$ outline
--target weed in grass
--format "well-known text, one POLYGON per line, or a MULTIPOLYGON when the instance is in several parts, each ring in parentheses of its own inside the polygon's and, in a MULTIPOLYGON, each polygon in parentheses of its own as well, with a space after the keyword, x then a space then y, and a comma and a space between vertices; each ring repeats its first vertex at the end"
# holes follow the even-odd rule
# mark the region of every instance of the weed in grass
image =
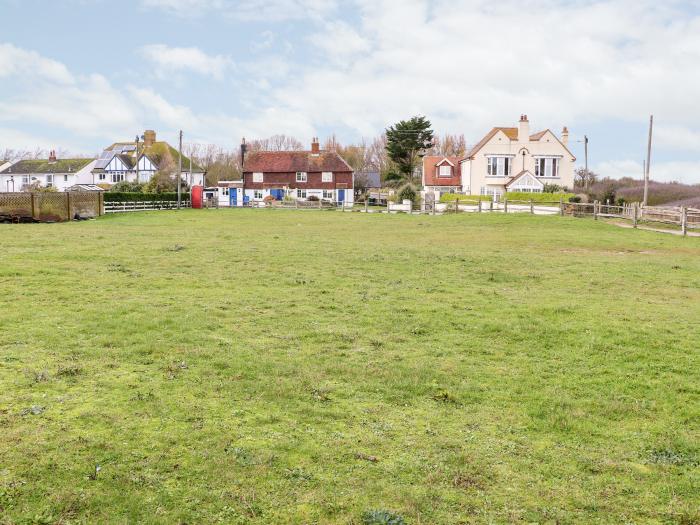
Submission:
POLYGON ((384 510, 371 510, 363 513, 362 518, 362 525, 406 525, 404 518, 400 515, 390 511, 384 510))

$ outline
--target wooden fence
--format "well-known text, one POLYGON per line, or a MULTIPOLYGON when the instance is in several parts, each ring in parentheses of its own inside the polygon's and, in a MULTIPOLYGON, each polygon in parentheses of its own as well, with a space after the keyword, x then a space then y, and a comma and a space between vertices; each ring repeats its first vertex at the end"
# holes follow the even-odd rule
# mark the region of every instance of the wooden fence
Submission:
POLYGON ((0 193, 0 221, 7 222, 56 222, 97 217, 103 214, 103 196, 101 192, 12 192, 10 193, 0 193))
MULTIPOLYGON (((177 201, 171 201, 143 201, 121 202, 106 202, 104 205, 104 213, 119 213, 141 211, 162 210, 177 209, 177 201)), ((190 200, 186 201, 182 200, 180 206, 182 208, 190 208, 190 200)))

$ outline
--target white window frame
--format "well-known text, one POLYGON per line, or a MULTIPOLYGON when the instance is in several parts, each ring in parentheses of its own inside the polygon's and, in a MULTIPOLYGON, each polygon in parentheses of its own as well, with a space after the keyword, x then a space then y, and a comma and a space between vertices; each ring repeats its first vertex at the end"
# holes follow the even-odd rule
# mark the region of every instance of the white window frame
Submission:
POLYGON ((22 175, 22 184, 26 186, 30 184, 30 178, 28 175, 24 175, 23 177, 22 175))
POLYGON ((334 191, 332 190, 323 190, 322 197, 324 199, 333 201, 334 197, 334 191))
POLYGON ((104 173, 99 173, 98 176, 98 180, 100 180, 102 181, 106 180, 106 174, 104 173))
POLYGON ((307 197, 307 190, 304 188, 299 188, 296 190, 297 198, 300 199, 306 199, 307 197))
POLYGON ((264 174, 261 172, 254 172, 252 176, 253 178, 253 182, 256 183, 263 183, 264 181, 264 174))
POLYGON ((225 196, 229 196, 229 188, 222 188, 222 195, 225 196))
POLYGON ((254 190, 253 199, 256 200, 260 200, 264 199, 264 194, 262 190, 254 190))
POLYGON ((68 180, 68 175, 66 174, 64 174, 64 182, 67 182, 68 180))
POLYGON ((52 187, 53 185, 54 177, 53 179, 53 174, 47 174, 46 177, 46 186, 48 187, 52 187))
POLYGON ((322 182, 326 183, 330 183, 333 182, 333 172, 322 172, 322 182))
POLYGON ((307 172, 296 172, 296 182, 307 182, 308 178, 308 176, 307 172))
POLYGON ((559 178, 560 161, 560 157, 551 156, 551 157, 540 156, 535 158, 535 176, 539 178, 559 178))
POLYGON ((447 178, 448 178, 452 176, 452 167, 448 164, 444 164, 440 166, 439 165, 438 176, 438 177, 447 178))
POLYGON ((512 169, 513 161, 514 157, 510 156, 505 156, 491 155, 487 157, 487 176, 494 177, 503 177, 510 176, 512 169))
POLYGON ((125 180, 125 177, 124 172, 118 171, 120 172, 115 172, 111 173, 111 181, 112 183, 116 183, 121 182, 125 180))

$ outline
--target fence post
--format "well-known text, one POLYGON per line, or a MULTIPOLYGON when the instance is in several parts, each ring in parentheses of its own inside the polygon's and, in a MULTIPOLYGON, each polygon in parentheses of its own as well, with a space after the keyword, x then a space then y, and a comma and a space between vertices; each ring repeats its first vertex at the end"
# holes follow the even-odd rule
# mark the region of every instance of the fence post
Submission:
POLYGON ((482 202, 481 198, 479 198, 478 203, 478 212, 481 213, 482 211, 482 202))
POLYGON ((508 202, 507 198, 504 198, 504 213, 507 214, 508 212, 508 202))
POLYGON ((687 207, 683 206, 682 208, 681 206, 681 227, 683 236, 687 236, 687 224, 688 220, 687 213, 687 207))
POLYGON ((599 207, 598 209, 599 204, 597 200, 595 200, 593 204, 593 210, 594 220, 596 220, 598 219, 598 215, 599 207))
POLYGON ((71 197, 71 192, 67 191, 66 193, 65 191, 66 197, 67 218, 68 221, 72 220, 72 216, 71 212, 72 208, 71 197))
POLYGON ((534 206, 533 201, 534 200, 530 199, 530 210, 531 214, 534 214, 534 206))
POLYGON ((98 191, 98 216, 101 216, 105 214, 104 205, 104 195, 102 191, 98 191))
MULTIPOLYGON (((345 211, 345 200, 343 200, 342 203, 342 211, 345 211)), ((319 200, 319 204, 320 203, 323 201, 319 200)), ((322 205, 318 206, 321 207, 321 206, 322 205)))
POLYGON ((636 229, 638 226, 638 202, 637 204, 636 202, 632 204, 632 211, 633 227, 636 229))
POLYGON ((459 211, 459 199, 457 198, 455 202, 456 202, 455 207, 455 213, 458 213, 459 211))
POLYGON ((563 198, 560 198, 560 216, 564 217, 564 203, 563 198))
POLYGON ((368 203, 369 199, 367 196, 365 199, 365 213, 368 213, 368 203))
POLYGON ((390 213, 390 202, 387 197, 387 213, 390 213))
POLYGON ((34 191, 30 194, 31 196, 31 207, 32 217, 33 219, 37 219, 37 212, 38 212, 36 200, 37 199, 37 195, 34 191))
POLYGON ((322 207, 322 201, 323 200, 319 199, 319 204, 318 206, 320 210, 322 207))

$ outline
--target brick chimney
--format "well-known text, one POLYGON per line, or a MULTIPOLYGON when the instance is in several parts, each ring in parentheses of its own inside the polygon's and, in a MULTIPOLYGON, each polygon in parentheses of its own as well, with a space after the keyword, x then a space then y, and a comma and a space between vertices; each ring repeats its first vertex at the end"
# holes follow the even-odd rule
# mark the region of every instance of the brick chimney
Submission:
POLYGON ((144 147, 149 147, 153 145, 156 141, 156 132, 152 130, 146 130, 143 135, 144 135, 144 147))
POLYGON ((561 134, 562 143, 566 146, 568 145, 569 137, 569 131, 568 129, 565 125, 564 127, 561 134))
POLYGON ((523 114, 520 118, 518 134, 518 142, 525 143, 529 142, 530 132, 530 128, 529 121, 527 115, 523 114))
POLYGON ((51 150, 49 153, 49 163, 56 163, 57 161, 56 153, 55 150, 51 150))
POLYGON ((312 139, 311 148, 311 153, 314 155, 319 155, 320 153, 320 146, 319 139, 316 137, 312 139))

